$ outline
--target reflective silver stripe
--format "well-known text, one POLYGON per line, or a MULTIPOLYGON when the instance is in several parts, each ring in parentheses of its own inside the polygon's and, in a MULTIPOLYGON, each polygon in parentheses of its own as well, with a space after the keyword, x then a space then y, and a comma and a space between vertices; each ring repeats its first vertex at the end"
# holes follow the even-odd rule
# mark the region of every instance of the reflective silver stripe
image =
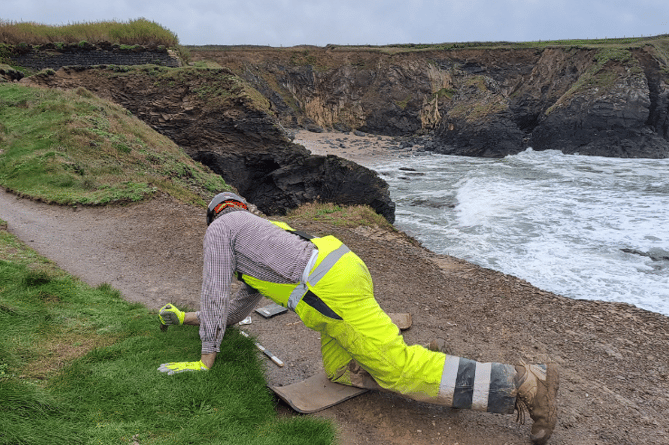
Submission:
POLYGON ((303 274, 303 279, 290 294, 287 304, 288 308, 294 311, 296 307, 308 290, 307 282, 314 287, 320 280, 335 264, 341 257, 351 251, 347 246, 342 244, 341 246, 328 254, 305 281, 304 276, 314 263, 310 260, 305 270, 305 274, 303 274))
POLYGON ((342 244, 339 248, 329 253, 325 258, 308 277, 308 283, 314 287, 320 280, 335 264, 341 257, 350 251, 346 245, 342 244))
POLYGON ((477 362, 476 367, 471 409, 481 411, 487 411, 488 407, 488 398, 490 386, 492 363, 481 363, 477 362))
POLYGON ((318 249, 314 249, 310 258, 306 266, 303 271, 301 281, 303 282, 307 282, 308 280, 309 273, 314 266, 316 262, 318 255, 318 249))
POLYGON ((455 390, 455 386, 460 363, 460 358, 456 356, 446 355, 439 391, 438 399, 440 404, 447 406, 453 406, 453 397, 455 390))
POLYGON ((300 282, 296 287, 291 293, 288 300, 287 305, 288 308, 294 311, 297 305, 301 300, 308 290, 306 283, 300 282))

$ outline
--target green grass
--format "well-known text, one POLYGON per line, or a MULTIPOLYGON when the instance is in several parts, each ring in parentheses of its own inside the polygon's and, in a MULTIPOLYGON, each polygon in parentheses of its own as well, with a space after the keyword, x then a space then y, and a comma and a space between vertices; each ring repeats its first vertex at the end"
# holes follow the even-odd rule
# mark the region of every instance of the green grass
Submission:
POLYGON ((173 47, 178 45, 178 38, 176 34, 154 22, 141 18, 127 22, 109 21, 75 23, 59 26, 48 25, 31 22, 17 22, 0 20, 0 43, 16 45, 23 44, 28 44, 32 45, 50 43, 97 43, 106 42, 127 45, 144 45, 173 47))
POLYGON ((197 327, 185 326, 160 332, 156 315, 141 305, 125 302, 118 291, 105 284, 93 288, 61 271, 52 263, 40 257, 5 231, 0 229, 0 399, 0 444, 120 444, 137 442, 143 444, 331 444, 335 441, 334 427, 328 422, 308 417, 277 418, 272 394, 265 384, 258 354, 251 340, 241 336, 235 328, 227 330, 216 365, 208 372, 186 373, 170 376, 156 371, 160 363, 171 361, 193 361, 199 359, 200 344, 197 327))
MULTIPOLYGON (((519 42, 498 41, 476 42, 465 42, 430 44, 415 44, 393 45, 382 46, 377 48, 389 52, 445 50, 488 49, 540 49, 552 47, 581 48, 597 48, 608 47, 631 48, 641 47, 647 45, 652 45, 659 41, 665 41, 669 40, 669 35, 658 35, 660 36, 642 37, 614 38, 594 39, 573 39, 519 42)), ((349 47, 337 45, 343 49, 347 49, 349 47)))
POLYGON ((312 221, 329 223, 335 226, 342 227, 375 226, 392 231, 397 231, 385 218, 377 213, 370 206, 354 206, 338 205, 331 203, 320 203, 315 202, 304 204, 297 208, 289 211, 285 219, 290 223, 291 220, 299 220, 303 219, 312 221))
POLYGON ((169 139, 157 133, 126 110, 110 102, 98 98, 83 88, 70 91, 49 90, 12 84, 0 84, 0 185, 19 195, 62 205, 99 205, 140 201, 160 192, 166 193, 182 201, 202 205, 214 194, 230 188, 221 177, 193 160, 180 148, 169 139))

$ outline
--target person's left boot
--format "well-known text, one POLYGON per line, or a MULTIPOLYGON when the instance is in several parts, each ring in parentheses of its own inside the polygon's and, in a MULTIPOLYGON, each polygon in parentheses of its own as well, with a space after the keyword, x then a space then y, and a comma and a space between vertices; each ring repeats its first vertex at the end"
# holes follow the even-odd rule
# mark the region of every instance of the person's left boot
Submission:
POLYGON ((552 363, 545 365, 529 365, 522 363, 516 367, 517 374, 515 380, 517 391, 516 408, 522 418, 522 411, 526 409, 534 422, 531 429, 531 439, 535 445, 545 445, 552 434, 557 422, 557 393, 559 385, 559 378, 557 365, 552 363))

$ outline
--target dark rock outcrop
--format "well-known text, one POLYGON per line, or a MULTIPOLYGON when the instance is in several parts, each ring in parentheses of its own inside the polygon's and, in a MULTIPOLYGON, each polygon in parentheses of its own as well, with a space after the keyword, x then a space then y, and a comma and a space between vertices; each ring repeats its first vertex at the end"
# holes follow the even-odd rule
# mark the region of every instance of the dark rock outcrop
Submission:
MULTIPOLYGON (((669 156, 669 139, 647 122, 660 119, 659 113, 666 115, 668 108, 666 102, 662 103, 660 95, 651 94, 647 77, 637 58, 630 53, 618 55, 621 60, 612 60, 597 63, 601 55, 594 51, 589 51, 581 55, 586 57, 552 57, 553 61, 559 59, 558 72, 571 73, 571 82, 565 82, 563 90, 570 85, 570 90, 559 91, 560 95, 549 101, 545 101, 537 109, 536 125, 531 131, 528 144, 534 148, 559 150, 567 154, 579 153, 589 155, 623 157, 664 158, 669 156)), ((534 92, 532 88, 520 88, 517 103, 530 102, 534 92)))
POLYGON ((395 204, 387 198, 387 184, 375 174, 366 168, 337 156, 315 156, 296 154, 292 155, 290 161, 272 156, 265 152, 257 154, 249 152, 236 154, 222 151, 205 151, 193 153, 194 159, 207 165, 222 176, 227 182, 236 186, 240 193, 266 213, 273 214, 280 214, 305 202, 322 201, 348 205, 369 205, 390 222, 394 222, 395 204))
POLYGON ((514 123, 508 115, 494 115, 485 120, 476 121, 472 122, 460 119, 444 123, 435 132, 435 142, 432 146, 432 150, 441 154, 449 154, 479 157, 503 157, 511 153, 518 153, 524 149, 524 134, 514 123))
POLYGON ((0 63, 0 82, 13 81, 18 81, 24 77, 23 73, 9 66, 0 63))
POLYGON ((92 44, 85 41, 78 44, 62 44, 50 43, 36 47, 29 45, 20 45, 13 47, 9 58, 13 64, 37 70, 48 69, 58 69, 65 66, 82 66, 107 65, 111 64, 118 65, 135 65, 152 64, 173 67, 181 66, 181 61, 176 54, 164 47, 147 47, 138 45, 132 46, 106 43, 92 44))

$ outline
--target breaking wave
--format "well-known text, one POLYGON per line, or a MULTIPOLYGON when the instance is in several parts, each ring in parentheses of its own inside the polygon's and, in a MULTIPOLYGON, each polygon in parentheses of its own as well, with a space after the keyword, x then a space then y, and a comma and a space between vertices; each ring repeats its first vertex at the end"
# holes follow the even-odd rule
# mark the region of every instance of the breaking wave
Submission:
POLYGON ((557 151, 528 151, 501 159, 487 159, 428 154, 372 165, 390 185, 392 198, 397 205, 395 226, 421 241, 431 251, 450 255, 524 279, 539 288, 572 298, 624 302, 669 316, 669 164, 669 160, 627 159, 565 155, 557 151))

